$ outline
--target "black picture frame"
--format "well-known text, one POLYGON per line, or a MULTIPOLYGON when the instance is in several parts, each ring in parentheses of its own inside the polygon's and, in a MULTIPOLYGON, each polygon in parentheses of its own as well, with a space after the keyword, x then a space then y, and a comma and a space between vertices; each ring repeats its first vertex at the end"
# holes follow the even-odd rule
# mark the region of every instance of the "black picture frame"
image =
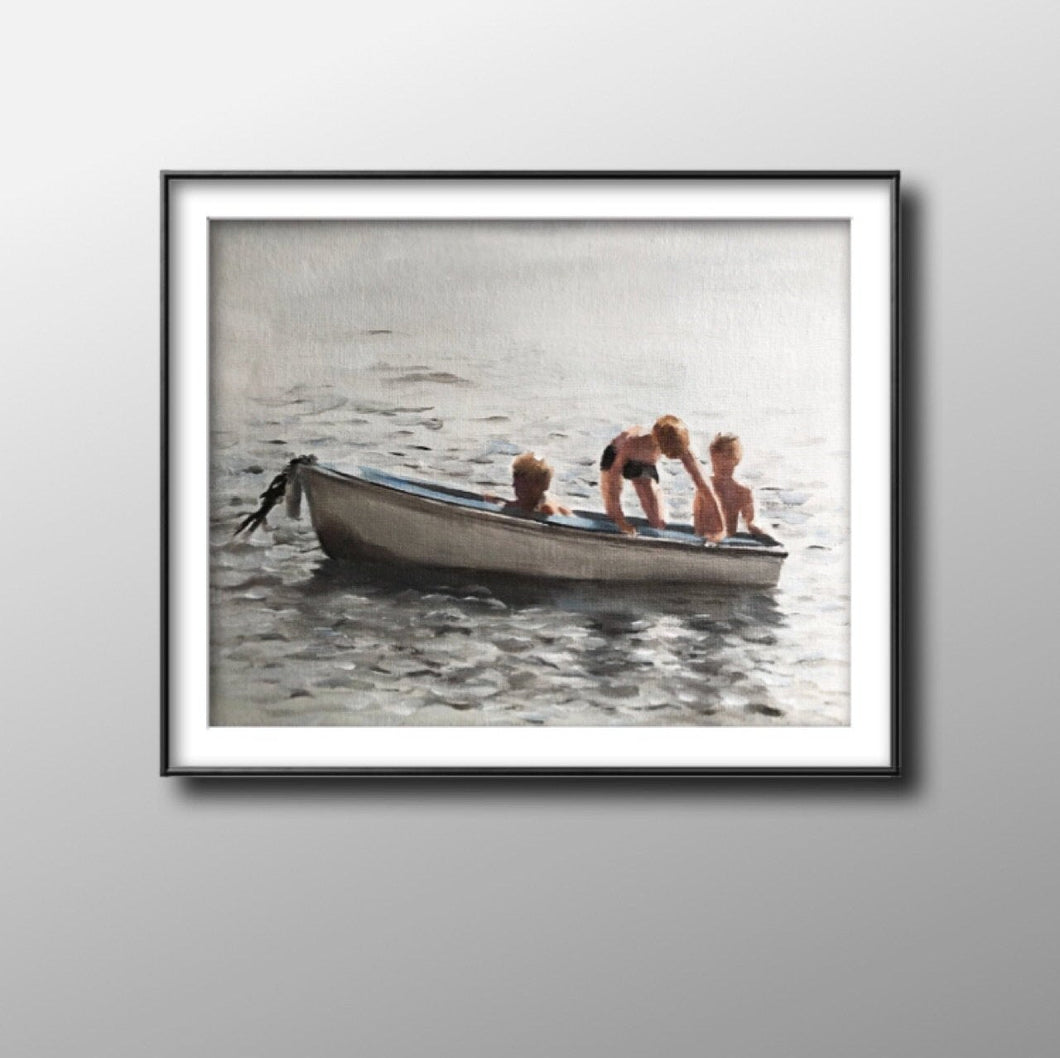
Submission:
POLYGON ((368 778, 711 779, 742 778, 880 779, 900 777, 903 757, 901 635, 902 631, 901 460, 901 374, 900 173, 892 170, 750 171, 743 170, 657 171, 218 171, 165 171, 161 175, 161 736, 161 774, 165 776, 266 776, 368 778), (188 189, 251 187, 406 184, 445 187, 469 181, 498 185, 531 182, 536 185, 642 184, 658 188, 682 183, 715 188, 723 185, 870 186, 883 189, 887 195, 888 363, 889 390, 886 395, 890 437, 880 439, 889 454, 887 547, 889 603, 886 669, 888 677, 885 758, 873 763, 796 763, 672 765, 584 763, 567 766, 532 764, 318 764, 297 760, 259 764, 242 760, 189 760, 178 750, 173 731, 185 702, 181 667, 189 663, 175 637, 180 593, 175 588, 174 552, 180 548, 182 527, 176 520, 182 501, 174 468, 184 436, 175 428, 183 415, 180 387, 173 382, 185 330, 174 314, 174 287, 180 280, 179 256, 189 252, 175 223, 176 196, 188 189))

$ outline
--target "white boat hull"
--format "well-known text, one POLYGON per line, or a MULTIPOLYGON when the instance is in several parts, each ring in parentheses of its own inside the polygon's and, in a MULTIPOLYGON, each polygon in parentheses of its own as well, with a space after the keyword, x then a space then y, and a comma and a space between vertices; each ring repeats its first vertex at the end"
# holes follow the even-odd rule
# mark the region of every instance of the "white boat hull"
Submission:
POLYGON ((777 583, 785 552, 778 546, 705 545, 689 531, 655 534, 650 530, 635 537, 622 536, 592 514, 574 518, 533 519, 500 513, 497 509, 476 509, 455 501, 414 494, 355 475, 341 473, 316 464, 298 469, 298 480, 307 497, 312 523, 324 551, 334 559, 366 558, 396 563, 565 580, 720 584, 770 588, 777 583))

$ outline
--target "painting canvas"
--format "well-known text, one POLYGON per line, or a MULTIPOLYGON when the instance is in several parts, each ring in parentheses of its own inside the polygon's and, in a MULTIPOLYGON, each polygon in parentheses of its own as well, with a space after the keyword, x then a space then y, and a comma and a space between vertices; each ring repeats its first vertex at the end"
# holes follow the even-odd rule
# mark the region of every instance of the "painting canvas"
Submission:
POLYGON ((180 664, 169 666, 164 770, 563 770, 895 772, 897 763, 892 615, 895 178, 495 177, 170 177, 164 182, 167 234, 165 327, 170 415, 167 461, 174 618, 166 627, 180 664))

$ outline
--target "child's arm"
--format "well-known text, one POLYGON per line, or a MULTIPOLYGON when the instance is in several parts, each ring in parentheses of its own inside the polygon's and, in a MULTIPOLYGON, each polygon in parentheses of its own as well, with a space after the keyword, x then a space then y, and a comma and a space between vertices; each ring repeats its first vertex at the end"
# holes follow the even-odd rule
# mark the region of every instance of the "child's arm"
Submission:
POLYGON ((628 535, 635 535, 636 531, 626 519, 621 507, 621 494, 623 486, 623 480, 617 461, 611 470, 604 472, 607 476, 603 486, 603 494, 605 510, 609 517, 613 520, 620 531, 628 535))
POLYGON ((713 542, 717 542, 725 538, 725 521, 721 506, 712 486, 703 476, 694 453, 689 449, 681 456, 681 461, 696 487, 697 493, 694 509, 695 528, 698 535, 704 536, 713 542), (712 524, 721 527, 720 531, 707 532, 707 527, 712 524))
POLYGON ((755 517, 755 512, 753 496, 751 489, 745 487, 744 491, 743 502, 740 512, 744 519, 747 526, 748 531, 753 535, 761 537, 769 537, 769 534, 756 525, 754 521, 755 517))
POLYGON ((693 508, 693 525, 696 535, 717 541, 726 535, 718 529, 724 524, 718 521, 716 505, 710 503, 709 494, 697 490, 694 497, 693 508))

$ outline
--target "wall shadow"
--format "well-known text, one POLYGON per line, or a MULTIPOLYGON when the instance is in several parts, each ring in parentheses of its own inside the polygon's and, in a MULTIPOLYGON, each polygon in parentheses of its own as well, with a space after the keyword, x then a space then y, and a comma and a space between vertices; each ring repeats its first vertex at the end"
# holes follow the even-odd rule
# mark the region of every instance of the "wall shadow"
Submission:
POLYGON ((924 486, 926 457, 924 423, 924 303, 929 285, 924 256, 925 224, 925 199, 922 188, 903 186, 900 226, 900 333, 899 382, 897 524, 900 561, 897 581, 899 622, 897 635, 898 665, 897 673, 901 707, 900 750, 903 774, 901 783, 911 794, 922 788, 924 760, 928 759, 927 733, 923 715, 923 659, 924 607, 922 569, 923 533, 913 529, 923 521, 913 513, 928 510, 924 486))

